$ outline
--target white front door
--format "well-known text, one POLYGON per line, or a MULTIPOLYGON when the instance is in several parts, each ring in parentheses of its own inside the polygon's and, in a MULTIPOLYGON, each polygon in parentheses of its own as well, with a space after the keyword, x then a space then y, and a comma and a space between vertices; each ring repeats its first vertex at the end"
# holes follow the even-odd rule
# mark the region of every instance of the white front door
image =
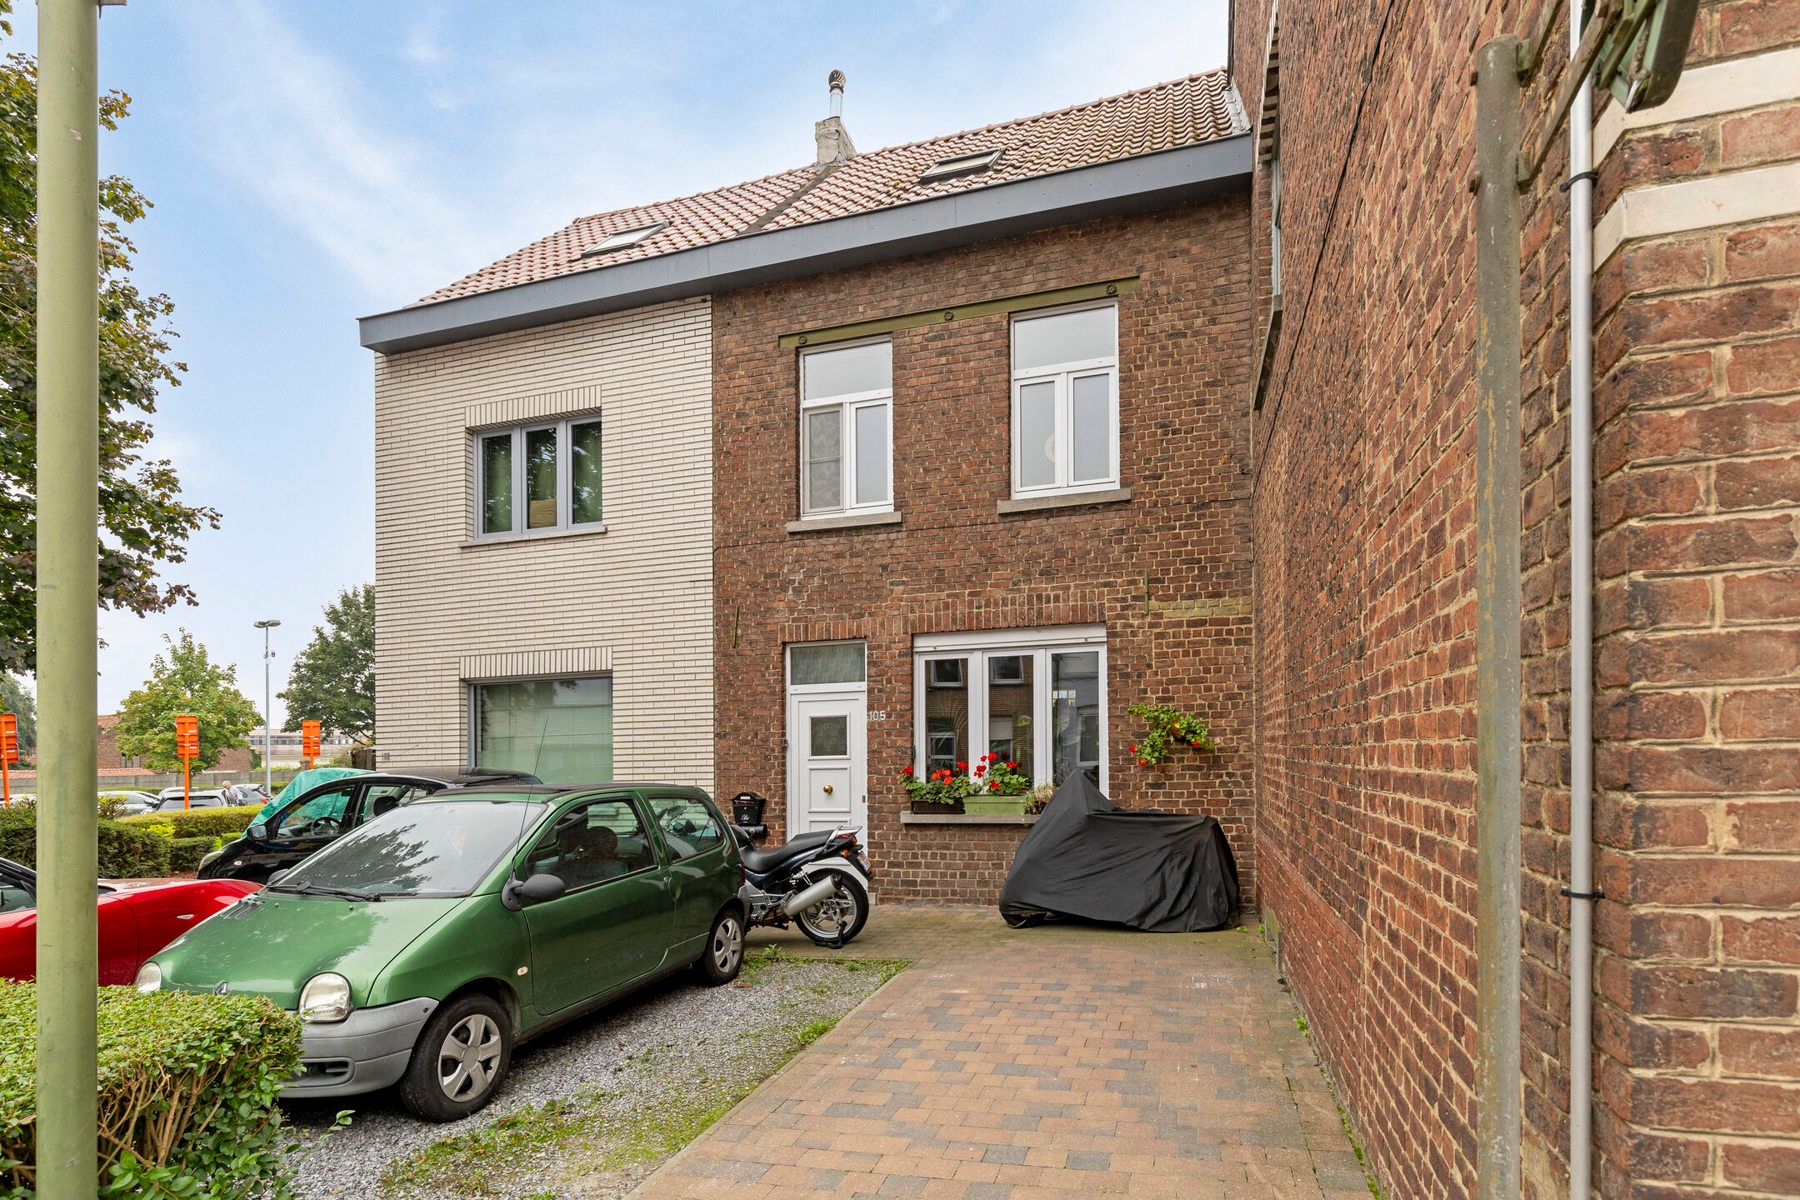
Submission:
POLYGON ((859 689, 828 692, 810 691, 790 695, 788 730, 789 760, 789 794, 788 835, 847 826, 867 829, 866 778, 866 695, 859 689))

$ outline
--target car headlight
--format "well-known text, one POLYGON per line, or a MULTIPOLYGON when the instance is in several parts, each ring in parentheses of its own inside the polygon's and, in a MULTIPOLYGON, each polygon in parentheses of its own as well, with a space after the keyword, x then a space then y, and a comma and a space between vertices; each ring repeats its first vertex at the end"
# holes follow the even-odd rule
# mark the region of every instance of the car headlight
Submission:
POLYGON ((134 982, 135 989, 140 993, 147 994, 158 991, 162 983, 162 973, 159 966, 153 961, 148 961, 140 969, 134 982))
POLYGON ((352 1009, 350 984, 343 976, 333 973, 321 973, 308 981, 300 995, 298 1010, 300 1018, 304 1023, 333 1023, 343 1021, 352 1009))

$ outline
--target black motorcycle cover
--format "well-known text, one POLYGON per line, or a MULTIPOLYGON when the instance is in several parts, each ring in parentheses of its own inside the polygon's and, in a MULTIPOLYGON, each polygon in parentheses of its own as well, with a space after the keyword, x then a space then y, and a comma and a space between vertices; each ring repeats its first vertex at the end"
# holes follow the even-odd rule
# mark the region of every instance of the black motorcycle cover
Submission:
POLYGON ((1020 844, 1000 897, 1001 913, 1015 917, 1062 915, 1117 923, 1152 932, 1184 932, 1220 928, 1238 907, 1239 888, 1233 853, 1215 818, 1115 807, 1083 772, 1064 782, 1020 844))

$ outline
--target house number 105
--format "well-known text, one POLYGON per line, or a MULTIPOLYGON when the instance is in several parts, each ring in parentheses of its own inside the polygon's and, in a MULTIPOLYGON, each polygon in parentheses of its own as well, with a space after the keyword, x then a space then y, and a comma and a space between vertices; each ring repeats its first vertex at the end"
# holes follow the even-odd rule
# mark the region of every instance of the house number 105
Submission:
POLYGON ((871 710, 868 715, 869 723, 884 722, 888 720, 888 714, 886 710, 871 710))

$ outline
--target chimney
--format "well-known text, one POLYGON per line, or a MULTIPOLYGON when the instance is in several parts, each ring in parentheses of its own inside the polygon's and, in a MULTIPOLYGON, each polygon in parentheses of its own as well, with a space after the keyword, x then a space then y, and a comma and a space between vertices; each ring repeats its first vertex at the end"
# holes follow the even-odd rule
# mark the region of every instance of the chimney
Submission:
POLYGON ((841 118, 844 90, 846 79, 843 71, 834 69, 828 76, 830 115, 825 119, 815 123, 816 165, 822 167, 842 162, 855 155, 855 148, 841 118))

